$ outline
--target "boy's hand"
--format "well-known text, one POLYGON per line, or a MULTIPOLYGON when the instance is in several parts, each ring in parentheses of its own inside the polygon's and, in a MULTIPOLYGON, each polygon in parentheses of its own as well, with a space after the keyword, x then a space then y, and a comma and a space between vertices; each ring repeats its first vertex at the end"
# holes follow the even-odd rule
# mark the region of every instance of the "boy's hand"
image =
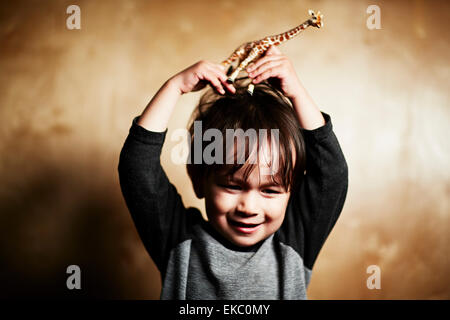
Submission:
POLYGON ((180 90, 180 94, 201 90, 209 83, 214 88, 221 94, 225 94, 224 88, 233 93, 236 91, 232 84, 227 83, 227 78, 224 71, 224 67, 218 64, 203 60, 198 62, 177 74, 171 79, 177 86, 180 90))
POLYGON ((249 78, 253 79, 253 83, 258 83, 262 81, 267 80, 283 93, 287 98, 294 99, 300 93, 302 87, 291 62, 277 47, 272 46, 266 51, 266 55, 250 66, 245 70, 249 73, 249 78))

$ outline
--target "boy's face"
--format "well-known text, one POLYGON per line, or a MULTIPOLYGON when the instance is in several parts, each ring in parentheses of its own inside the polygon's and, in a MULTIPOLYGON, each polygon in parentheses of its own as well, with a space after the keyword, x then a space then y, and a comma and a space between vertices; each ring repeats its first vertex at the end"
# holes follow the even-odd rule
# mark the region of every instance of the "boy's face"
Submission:
POLYGON ((211 174, 206 180, 204 186, 205 205, 209 223, 223 236, 235 245, 243 247, 253 245, 265 239, 277 231, 282 224, 290 195, 290 193, 281 186, 273 183, 271 175, 265 174, 270 168, 260 156, 260 161, 249 175, 248 179, 244 181, 244 169, 241 168, 231 177, 216 172, 211 174))

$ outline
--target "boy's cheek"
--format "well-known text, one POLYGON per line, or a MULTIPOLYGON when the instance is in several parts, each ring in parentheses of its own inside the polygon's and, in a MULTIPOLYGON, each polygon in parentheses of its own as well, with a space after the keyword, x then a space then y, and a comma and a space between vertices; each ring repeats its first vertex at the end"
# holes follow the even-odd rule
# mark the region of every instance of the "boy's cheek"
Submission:
POLYGON ((268 204, 266 204, 266 221, 268 221, 270 225, 272 231, 274 228, 273 232, 277 231, 283 222, 289 198, 285 199, 278 199, 281 201, 274 201, 268 204))
POLYGON ((272 219, 267 228, 266 227, 267 232, 271 234, 276 232, 281 226, 284 219, 284 213, 279 215, 278 215, 272 219))
POLYGON ((226 223, 226 217, 227 213, 233 210, 233 206, 234 200, 232 195, 227 194, 223 193, 216 193, 213 197, 206 199, 206 209, 209 219, 216 219, 218 220, 223 219, 226 223))
POLYGON ((222 213, 225 213, 230 211, 233 207, 235 201, 235 197, 231 194, 224 192, 217 192, 214 198, 214 205, 216 209, 222 213))
POLYGON ((287 196, 283 195, 275 199, 272 199, 266 202, 265 205, 266 210, 267 214, 272 215, 274 219, 278 216, 283 214, 286 210, 288 204, 289 196, 287 196))

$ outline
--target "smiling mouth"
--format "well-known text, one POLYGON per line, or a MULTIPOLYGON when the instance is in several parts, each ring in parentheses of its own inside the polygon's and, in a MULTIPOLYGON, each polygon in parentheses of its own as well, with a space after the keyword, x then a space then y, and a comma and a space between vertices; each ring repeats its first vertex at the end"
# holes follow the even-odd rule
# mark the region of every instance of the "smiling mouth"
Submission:
POLYGON ((240 222, 239 221, 229 220, 229 223, 233 228, 241 233, 248 234, 250 234, 256 231, 262 224, 263 223, 256 224, 252 224, 240 222))

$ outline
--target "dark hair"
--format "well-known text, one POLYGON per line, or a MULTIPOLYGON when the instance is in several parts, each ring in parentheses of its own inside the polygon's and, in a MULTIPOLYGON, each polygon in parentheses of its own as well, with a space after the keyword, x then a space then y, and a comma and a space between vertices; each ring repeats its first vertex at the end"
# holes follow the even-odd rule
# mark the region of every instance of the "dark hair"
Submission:
MULTIPOLYGON (((297 188, 303 177, 306 163, 305 149, 303 137, 297 117, 288 99, 280 92, 266 82, 255 85, 252 95, 247 92, 248 81, 241 83, 235 82, 236 94, 228 93, 222 96, 210 89, 201 97, 198 105, 193 112, 188 126, 191 139, 190 156, 191 161, 187 165, 187 170, 194 186, 199 181, 213 172, 222 172, 228 175, 232 175, 245 165, 244 177, 246 180, 256 164, 248 164, 249 157, 253 150, 248 150, 248 142, 246 140, 245 163, 221 164, 207 164, 203 162, 195 165, 192 156, 194 152, 194 140, 203 138, 194 136, 194 121, 201 121, 203 131, 212 128, 218 129, 222 134, 224 147, 226 139, 226 129, 242 130, 255 129, 258 133, 260 129, 266 129, 268 141, 271 141, 271 129, 278 129, 279 141, 278 163, 279 167, 277 173, 271 177, 273 181, 287 190, 292 190, 297 188)), ((259 141, 259 135, 257 143, 259 149, 264 144, 259 141)), ((202 153, 207 144, 202 141, 202 153)), ((227 152, 224 148, 223 155, 227 152)), ((272 147, 272 141, 268 144, 272 147)))

